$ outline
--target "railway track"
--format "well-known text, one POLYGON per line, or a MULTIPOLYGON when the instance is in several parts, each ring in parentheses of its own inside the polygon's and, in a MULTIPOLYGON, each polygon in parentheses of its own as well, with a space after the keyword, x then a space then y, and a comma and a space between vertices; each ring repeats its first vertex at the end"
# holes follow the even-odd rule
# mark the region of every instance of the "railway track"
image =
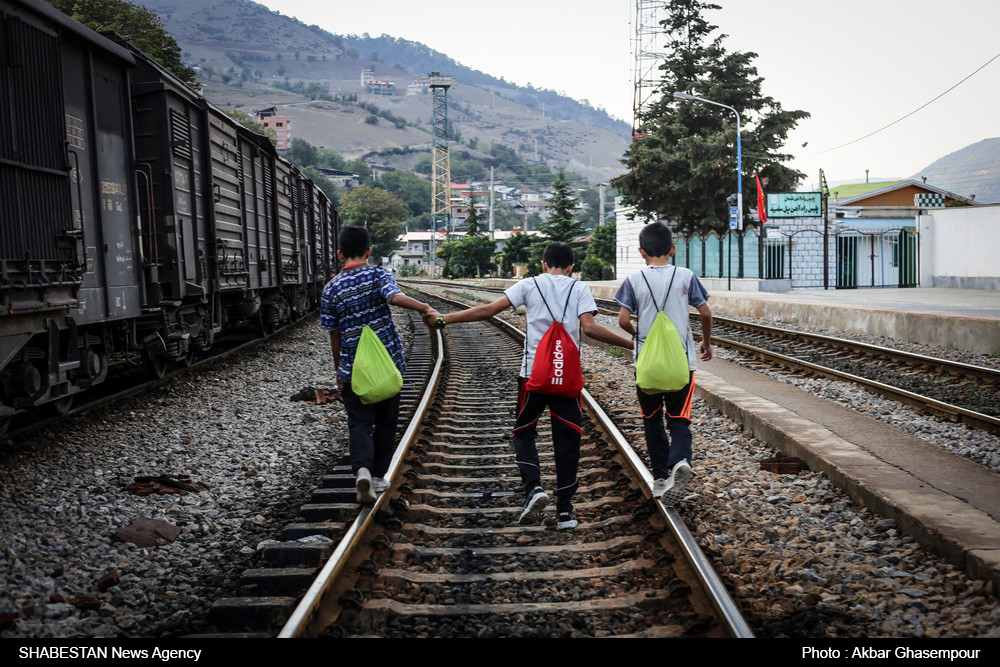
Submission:
POLYGON ((193 356, 187 361, 164 367, 159 377, 150 377, 149 371, 139 361, 121 360, 112 364, 113 374, 104 382, 87 391, 70 395, 65 402, 57 402, 0 420, 0 436, 10 439, 23 437, 50 427, 69 417, 86 413, 166 383, 192 370, 236 355, 265 341, 279 339, 284 335, 313 320, 312 315, 307 315, 266 335, 255 333, 251 329, 232 332, 218 339, 210 351, 199 357, 193 356))
MULTIPOLYGON (((913 406, 942 418, 993 433, 1000 433, 1000 370, 960 363, 873 345, 841 338, 798 331, 715 316, 713 320, 713 343, 736 351, 766 366, 775 366, 853 383, 875 393, 913 406)), ((424 284, 454 290, 466 290, 502 293, 503 289, 436 281, 419 281, 424 284)), ((618 316, 618 306, 613 301, 596 299, 601 313, 610 316, 618 316)), ((691 316, 696 339, 700 336, 697 316, 691 316)))
MULTIPOLYGON (((521 483, 509 447, 520 346, 519 331, 500 321, 450 326, 447 337, 434 336, 440 353, 419 410, 404 433, 387 477, 393 484, 374 507, 357 516, 280 633, 282 637, 315 636, 753 636, 677 514, 651 499, 651 476, 623 436, 589 394, 583 395, 587 415, 580 464, 581 485, 575 508, 582 524, 574 531, 556 531, 552 513, 538 526, 516 526, 522 499, 521 483)), ((551 489, 554 478, 551 453, 543 455, 543 483, 551 489)), ((543 443, 550 429, 539 428, 543 443)))

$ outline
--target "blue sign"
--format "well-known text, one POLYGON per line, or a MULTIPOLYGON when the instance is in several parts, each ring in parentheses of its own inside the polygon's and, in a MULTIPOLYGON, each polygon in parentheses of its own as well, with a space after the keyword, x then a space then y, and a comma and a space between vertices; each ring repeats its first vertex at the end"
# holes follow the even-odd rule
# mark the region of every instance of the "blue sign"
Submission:
POLYGON ((738 207, 730 207, 729 228, 734 230, 738 229, 739 219, 739 212, 738 207))

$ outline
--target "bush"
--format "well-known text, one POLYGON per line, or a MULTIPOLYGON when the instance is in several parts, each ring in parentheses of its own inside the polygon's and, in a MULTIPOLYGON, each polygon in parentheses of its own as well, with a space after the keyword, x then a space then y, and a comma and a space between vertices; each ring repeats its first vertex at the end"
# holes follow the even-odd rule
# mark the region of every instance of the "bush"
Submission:
POLYGON ((593 281, 604 280, 606 263, 594 256, 588 256, 583 263, 581 271, 583 280, 588 281, 593 281))
POLYGON ((422 272, 418 266, 409 264, 405 264, 398 267, 397 271, 398 277, 414 277, 421 274, 422 272))
POLYGON ((379 117, 373 114, 370 114, 366 117, 364 122, 371 125, 375 125, 379 123, 379 117))

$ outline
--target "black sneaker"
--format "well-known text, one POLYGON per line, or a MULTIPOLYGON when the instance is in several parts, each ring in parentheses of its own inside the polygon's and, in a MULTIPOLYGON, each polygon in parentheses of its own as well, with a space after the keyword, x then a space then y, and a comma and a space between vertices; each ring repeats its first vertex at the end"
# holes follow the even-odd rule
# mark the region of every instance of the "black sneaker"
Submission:
POLYGON ((557 529, 562 530, 567 530, 576 528, 578 525, 578 521, 575 515, 572 511, 567 511, 565 512, 559 512, 557 520, 557 529))
POLYGON ((534 522, 538 517, 541 512, 548 504, 549 498, 541 487, 535 487, 531 492, 527 494, 523 509, 519 517, 518 524, 523 525, 534 522))

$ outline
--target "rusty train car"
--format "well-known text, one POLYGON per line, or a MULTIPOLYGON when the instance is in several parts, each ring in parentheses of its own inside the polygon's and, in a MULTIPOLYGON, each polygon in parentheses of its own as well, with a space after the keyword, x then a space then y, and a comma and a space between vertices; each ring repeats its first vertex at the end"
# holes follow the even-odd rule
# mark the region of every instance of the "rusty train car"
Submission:
POLYGON ((241 126, 120 37, 100 35, 38 0, 0 0, 0 424, 13 415, 48 405, 61 412, 69 409, 76 394, 104 381, 114 359, 140 359, 153 376, 163 375, 171 364, 189 364, 197 351, 210 349, 219 333, 251 323, 265 334, 317 307, 323 285, 337 272, 338 213, 321 190, 275 150, 270 140, 241 126))

